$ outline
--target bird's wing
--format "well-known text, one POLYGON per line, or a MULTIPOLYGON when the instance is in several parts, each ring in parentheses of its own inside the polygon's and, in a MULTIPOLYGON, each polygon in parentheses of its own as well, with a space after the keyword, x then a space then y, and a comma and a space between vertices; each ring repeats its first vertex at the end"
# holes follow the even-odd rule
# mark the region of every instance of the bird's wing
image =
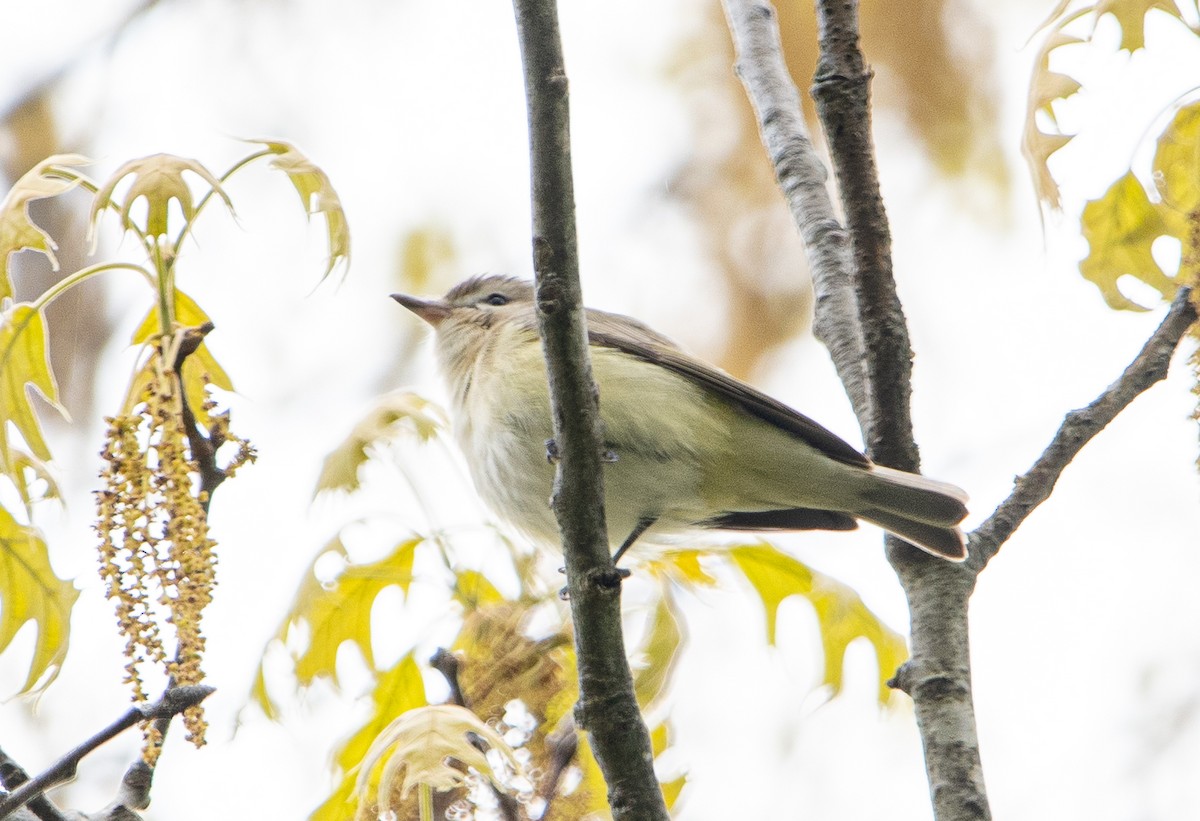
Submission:
POLYGON ((849 465, 868 467, 872 464, 868 458, 828 429, 777 400, 720 370, 685 354, 672 341, 637 321, 596 310, 588 310, 587 315, 590 344, 611 348, 650 363, 663 367, 699 384, 746 412, 786 431, 830 458, 849 465))

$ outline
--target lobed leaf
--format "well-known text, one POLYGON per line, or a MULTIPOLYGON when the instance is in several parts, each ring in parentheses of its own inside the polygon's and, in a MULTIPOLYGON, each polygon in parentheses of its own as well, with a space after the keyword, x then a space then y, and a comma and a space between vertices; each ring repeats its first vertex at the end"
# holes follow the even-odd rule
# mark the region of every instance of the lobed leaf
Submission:
POLYGON ((18 481, 14 474, 15 468, 10 459, 12 453, 8 444, 8 422, 14 425, 36 458, 47 462, 51 457, 29 395, 29 388, 35 389, 54 408, 66 417, 66 410, 59 404, 56 381, 50 366, 44 315, 28 303, 17 303, 0 313, 0 458, 4 459, 4 473, 18 481))
MULTIPOLYGON (((216 360, 206 343, 201 342, 197 350, 184 361, 181 379, 188 403, 199 423, 210 430, 214 422, 206 406, 208 397, 207 388, 211 386, 230 391, 234 389, 228 374, 216 360)), ((211 321, 209 317, 190 296, 177 288, 174 291, 174 319, 177 326, 185 328, 198 328, 211 321)), ((162 328, 159 311, 156 306, 151 308, 132 336, 131 344, 142 345, 165 332, 162 328)), ((125 407, 126 413, 141 400, 144 387, 152 380, 155 363, 148 359, 133 380, 126 396, 125 407)))
POLYGON ((1161 198, 1165 221, 1171 222, 1173 216, 1179 225, 1171 225, 1173 235, 1182 239, 1187 236, 1184 224, 1186 216, 1200 207, 1200 100, 1182 107, 1175 113, 1170 124, 1159 137, 1152 166, 1154 183, 1161 198))
POLYGON ((891 692, 886 683, 892 673, 908 656, 904 638, 888 627, 866 607, 857 593, 847 586, 813 569, 766 543, 733 547, 728 555, 755 589, 766 610, 768 641, 774 645, 777 610, 782 601, 796 594, 809 600, 816 614, 824 652, 825 668, 823 681, 835 695, 842 689, 844 653, 851 642, 858 638, 866 638, 874 649, 878 660, 879 676, 878 698, 881 704, 889 700, 891 692))
POLYGON ((326 221, 329 258, 325 274, 326 278, 341 263, 350 264, 350 239, 348 222, 338 195, 333 187, 328 175, 291 144, 283 141, 253 140, 266 146, 267 150, 276 155, 271 165, 287 174, 301 200, 302 205, 309 216, 323 214, 326 221))
POLYGON ((415 434, 421 442, 428 441, 446 429, 448 424, 444 411, 435 403, 410 391, 400 391, 386 395, 354 427, 349 435, 326 457, 317 483, 316 494, 330 490, 354 491, 359 488, 359 469, 368 460, 370 447, 391 438, 399 432, 415 434))
POLYGON ((1132 172, 1128 172, 1110 186, 1102 197, 1086 203, 1081 218, 1082 234, 1089 244, 1089 252, 1079 265, 1082 276, 1097 285, 1110 308, 1126 310, 1147 310, 1147 306, 1140 305, 1123 294, 1117 285, 1123 276, 1131 276, 1158 290, 1167 299, 1172 298, 1177 288, 1175 281, 1162 270, 1152 255, 1152 245, 1158 237, 1172 234, 1161 208, 1150 201, 1145 189, 1132 172))
POLYGON ((30 201, 57 196, 74 188, 87 178, 73 173, 66 175, 57 172, 58 168, 84 165, 91 161, 85 157, 74 154, 58 154, 44 159, 23 175, 14 185, 0 205, 0 300, 15 297, 9 270, 11 254, 24 250, 34 250, 46 255, 55 271, 60 268, 54 252, 58 247, 50 235, 32 221, 28 209, 30 201))
POLYGON ((18 523, 7 510, 0 508, 0 629, 0 653, 6 649, 22 626, 31 621, 37 626, 37 638, 27 677, 21 692, 28 692, 48 686, 56 676, 68 650, 70 614, 78 594, 72 583, 58 578, 52 570, 46 545, 34 528, 18 523))
POLYGON ((109 207, 116 207, 126 230, 141 231, 150 237, 160 237, 168 232, 169 203, 173 200, 179 205, 185 221, 190 222, 196 214, 192 191, 183 174, 189 172, 196 174, 210 186, 212 192, 220 196, 232 213, 233 209, 231 200, 222 187, 220 181, 198 161, 168 154, 156 154, 126 162, 102 185, 95 195, 89 218, 89 233, 94 236, 101 214, 109 207), (143 197, 146 201, 147 208, 146 225, 140 228, 133 222, 130 212, 135 202, 143 197), (132 182, 119 203, 113 201, 116 186, 127 177, 133 177, 132 182))
POLYGON ((407 594, 412 578, 412 568, 416 547, 423 541, 420 537, 401 542, 386 558, 368 564, 352 564, 340 538, 334 538, 317 559, 333 554, 346 562, 344 570, 329 584, 323 584, 310 567, 275 638, 285 642, 291 630, 306 625, 309 632, 308 646, 295 658, 295 675, 301 686, 308 686, 318 677, 328 678, 336 685, 338 681, 336 668, 337 652, 343 643, 350 642, 358 649, 367 665, 374 669, 371 635, 371 611, 374 600, 386 588, 395 585, 407 594))

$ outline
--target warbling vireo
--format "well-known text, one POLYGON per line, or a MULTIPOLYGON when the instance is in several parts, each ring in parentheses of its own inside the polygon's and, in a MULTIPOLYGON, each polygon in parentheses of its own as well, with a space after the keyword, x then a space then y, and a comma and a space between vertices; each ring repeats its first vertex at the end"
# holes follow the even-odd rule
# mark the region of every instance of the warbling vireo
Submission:
MULTIPOLYGON (((964 539, 957 525, 966 515, 966 494, 953 485, 878 466, 830 431, 760 391, 683 352, 674 343, 636 320, 589 308, 587 320, 593 374, 598 386, 607 457, 604 469, 606 521, 612 538, 623 538, 617 558, 643 534, 670 535, 702 528, 754 531, 856 528, 856 518, 872 523, 935 555, 955 561, 966 558, 964 539)), ((533 284, 515 278, 491 275, 469 279, 452 288, 443 299, 422 299, 396 293, 395 299, 435 328, 437 360, 449 390, 452 426, 480 495, 496 513, 534 540, 557 546, 561 536, 548 502, 555 469, 546 456, 553 435, 545 364, 538 334, 533 284)))

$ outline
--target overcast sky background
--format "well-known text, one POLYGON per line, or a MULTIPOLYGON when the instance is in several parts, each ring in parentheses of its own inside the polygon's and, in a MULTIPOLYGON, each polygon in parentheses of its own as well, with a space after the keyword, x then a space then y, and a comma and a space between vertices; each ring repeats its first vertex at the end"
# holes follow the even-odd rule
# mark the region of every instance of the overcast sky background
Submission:
MULTIPOLYGON (((323 225, 307 226, 284 177, 251 170, 230 186, 240 220, 210 212, 181 263, 180 283, 217 321, 210 345, 240 390, 232 400, 234 429, 257 444, 261 460, 220 491, 211 516, 221 552, 217 598, 208 614, 211 744, 198 753, 173 734, 157 777, 149 819, 304 818, 328 792, 328 750, 362 720, 361 706, 319 691, 285 703, 286 721, 272 724, 244 703, 259 653, 279 622, 305 566, 346 515, 333 501, 308 505, 321 460, 382 391, 411 384, 436 397, 428 348, 412 346, 419 329, 392 301, 399 238, 419 225, 441 225, 457 242, 463 276, 486 270, 530 274, 524 101, 511 8, 508 3, 202 2, 163 4, 137 21, 110 52, 92 50, 58 96, 67 131, 93 132, 94 176, 102 178, 129 158, 165 151, 197 158, 219 173, 247 149, 234 138, 268 136, 292 141, 326 170, 343 199, 353 233, 353 266, 342 288, 314 287, 324 264, 323 225)), ((1183 355, 1167 381, 1141 398, 1069 467, 1051 501, 1032 516, 981 577, 972 605, 974 684, 988 788, 996 818, 1150 821, 1191 817, 1200 755, 1200 673, 1197 440, 1183 355)), ((1163 314, 1114 314, 1074 267, 1083 251, 1069 207, 1101 192, 1126 167, 1151 118, 1200 76, 1196 41, 1152 24, 1152 53, 1077 67, 1105 86, 1064 116, 1084 131, 1066 164, 1068 218, 1049 220, 1044 235, 1017 150, 1032 51, 1025 42, 1050 8, 1026 1, 981 12, 994 23, 1005 145, 1015 170, 1011 203, 990 207, 936 176, 893 115, 875 117, 899 285, 917 351, 914 415, 926 473, 969 489, 973 524, 986 517, 1046 444, 1067 410, 1086 404, 1121 372, 1163 314)), ((733 592, 688 598, 689 649, 676 676, 678 758, 692 773, 680 819, 766 818, 929 819, 931 812, 911 711, 875 708, 873 660, 864 648, 852 648, 846 694, 827 704, 811 692, 821 673, 813 617, 799 599, 781 609, 779 648, 766 649, 758 605, 733 592)), ((695 2, 563 4, 585 295, 592 305, 636 315, 700 353, 715 351, 721 293, 695 262, 695 238, 682 218, 647 194, 663 188, 690 141, 689 122, 663 70, 672 49, 694 24, 695 2)), ((66 515, 45 515, 57 569, 82 589, 67 668, 35 709, 20 699, 0 706, 0 745, 35 771, 124 710, 120 646, 95 570, 88 516, 101 431, 96 420, 78 420, 57 450, 70 504, 66 515)), ((3 10, 10 42, 0 57, 0 101, 76 52, 129 4, 68 0, 10 3, 3 10)), ((808 535, 785 540, 795 555, 852 586, 893 628, 906 629, 905 599, 882 554, 877 530, 808 535)), ((754 382, 858 444, 857 427, 823 349, 804 336, 771 355, 754 382)), ((100 378, 99 408, 112 412, 132 361, 122 345, 150 302, 134 283, 113 280, 110 312, 119 329, 100 378)), ((88 758, 68 804, 91 810, 106 804, 139 742, 129 735, 88 758)), ((2 693, 17 689, 27 656, 19 645, 3 658, 2 693)))

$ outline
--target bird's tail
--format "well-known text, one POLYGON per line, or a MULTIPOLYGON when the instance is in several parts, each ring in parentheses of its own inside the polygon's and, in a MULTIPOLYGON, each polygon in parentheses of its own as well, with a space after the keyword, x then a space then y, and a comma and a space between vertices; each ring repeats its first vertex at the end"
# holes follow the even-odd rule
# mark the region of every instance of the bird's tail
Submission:
POLYGON ((967 514, 966 493, 954 485, 879 466, 872 466, 869 473, 870 481, 861 496, 863 506, 852 513, 857 517, 872 523, 930 553, 954 561, 963 561, 967 556, 964 535, 957 526, 967 514))

